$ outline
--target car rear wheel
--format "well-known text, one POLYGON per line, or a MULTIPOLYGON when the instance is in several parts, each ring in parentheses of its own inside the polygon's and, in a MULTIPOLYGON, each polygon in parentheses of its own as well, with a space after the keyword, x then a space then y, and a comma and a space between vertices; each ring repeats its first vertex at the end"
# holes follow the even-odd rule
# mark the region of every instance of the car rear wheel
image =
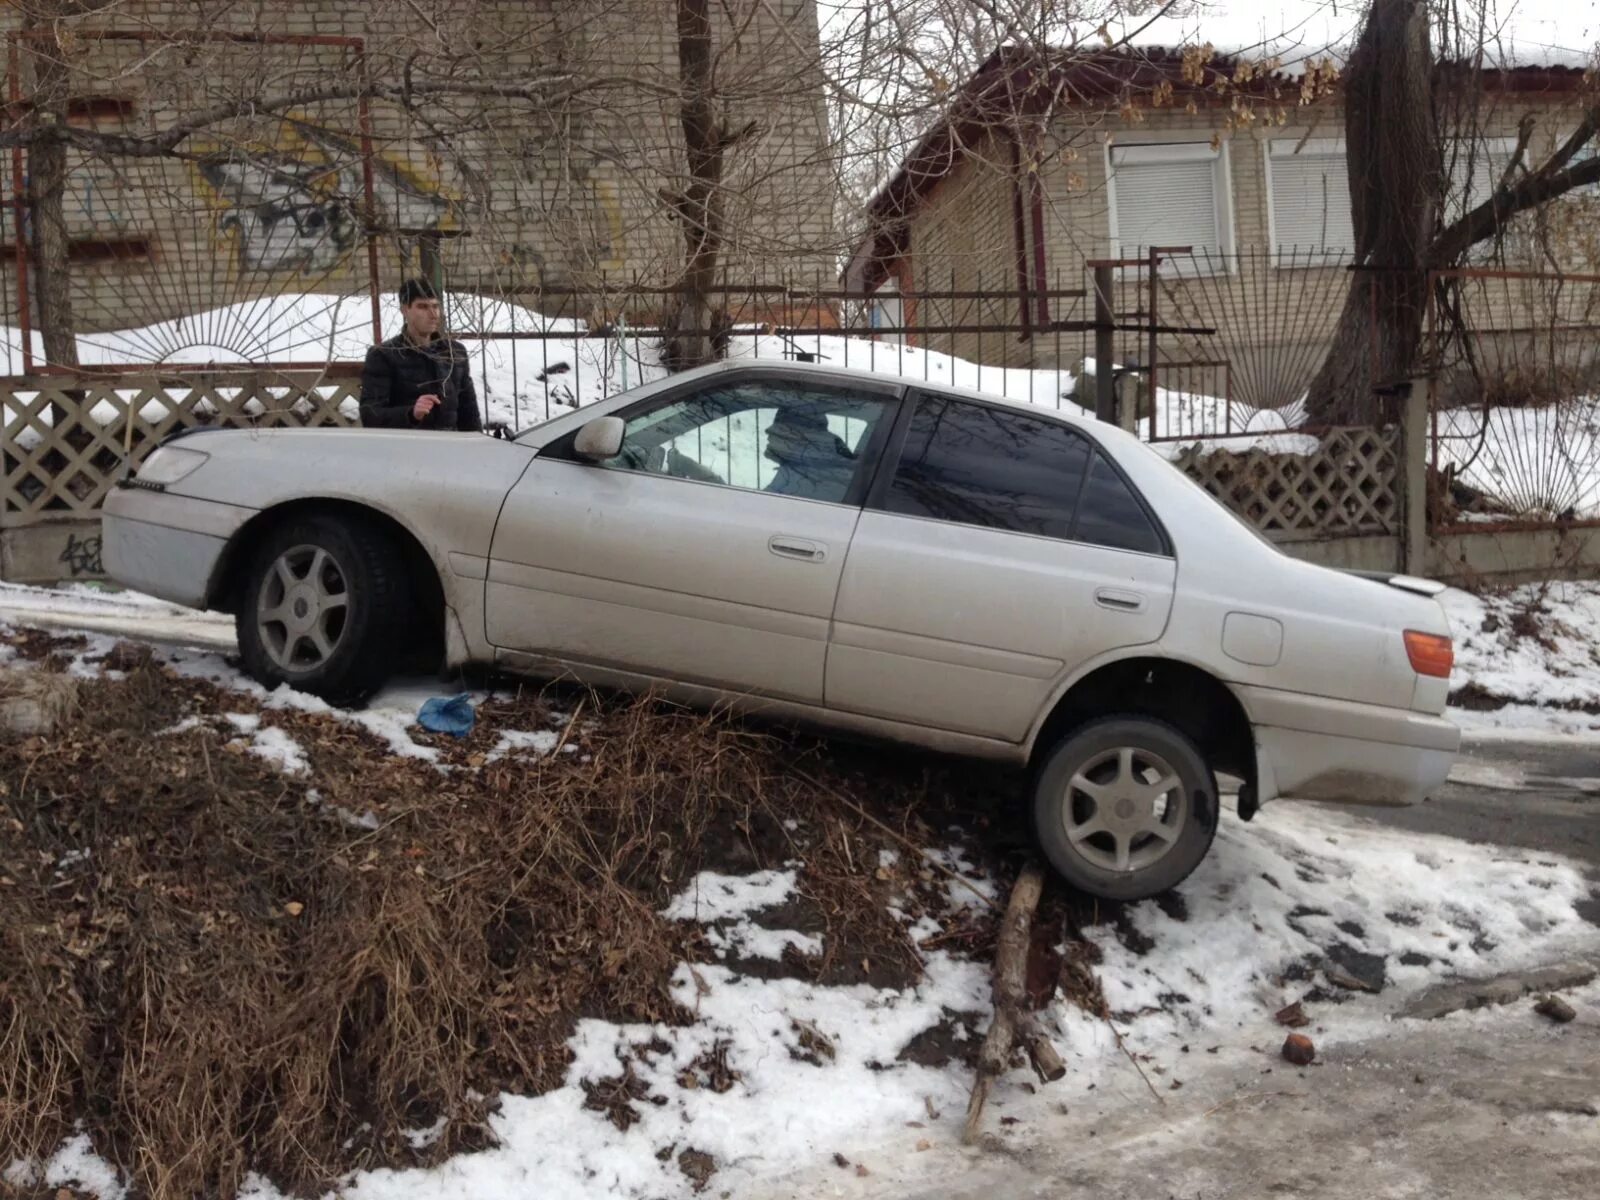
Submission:
POLYGON ((400 554, 383 530, 354 520, 330 516, 311 516, 284 524, 269 532, 250 560, 236 617, 237 639, 248 674, 269 688, 285 683, 338 704, 361 703, 379 688, 389 674, 402 617, 407 610, 405 571, 400 554))
POLYGON ((1206 855, 1216 832, 1218 809, 1215 776, 1191 740, 1169 724, 1140 716, 1120 716, 1093 721, 1068 733, 1045 757, 1034 779, 1033 822, 1041 849, 1053 867, 1069 884, 1090 895, 1125 901, 1148 898, 1174 887, 1189 875, 1206 855))

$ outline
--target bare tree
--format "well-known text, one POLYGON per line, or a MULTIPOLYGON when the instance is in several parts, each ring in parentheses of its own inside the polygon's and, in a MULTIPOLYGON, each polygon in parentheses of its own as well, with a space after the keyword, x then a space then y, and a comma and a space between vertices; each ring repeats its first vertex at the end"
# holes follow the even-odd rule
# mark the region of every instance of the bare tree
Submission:
POLYGON ((1600 180, 1600 156, 1593 153, 1600 124, 1600 100, 1590 88, 1573 129, 1547 156, 1533 157, 1531 141, 1536 119, 1529 113, 1520 122, 1516 147, 1487 197, 1451 215, 1447 201, 1465 199, 1482 135, 1482 69, 1491 63, 1484 11, 1441 0, 1373 0, 1343 77, 1356 267, 1330 352, 1310 391, 1308 407, 1314 419, 1330 422, 1367 421, 1378 416, 1374 387, 1406 380, 1416 370, 1428 304, 1427 272, 1461 266, 1476 246, 1501 238, 1517 217, 1600 180), (1442 62, 1435 44, 1447 47, 1442 62))
MULTIPOLYGON (((565 313, 604 320, 607 290, 625 284, 680 285, 691 299, 672 314, 676 327, 701 339, 681 357, 700 362, 709 353, 710 295, 721 271, 831 266, 839 250, 831 224, 833 146, 828 136, 813 12, 791 0, 686 0, 666 7, 653 0, 378 0, 352 5, 369 31, 359 60, 336 48, 249 42, 252 35, 282 32, 285 13, 251 4, 214 4, 162 7, 159 22, 141 5, 18 0, 29 27, 22 41, 24 86, 33 103, 8 112, 0 131, 0 148, 21 146, 28 157, 37 314, 50 361, 70 365, 84 328, 117 328, 84 297, 104 280, 74 269, 72 238, 86 233, 66 180, 132 181, 157 220, 193 227, 170 242, 194 247, 218 221, 191 174, 234 181, 248 165, 260 190, 289 197, 277 207, 314 210, 320 227, 338 229, 343 257, 360 265, 348 242, 371 234, 384 241, 384 262, 404 259, 415 233, 390 214, 364 212, 363 145, 400 165, 378 183, 397 182, 420 154, 439 163, 468 236, 439 247, 456 287, 540 304, 544 288, 591 288, 592 307, 560 306, 565 313), (103 123, 69 117, 67 108, 108 81, 141 98, 134 113, 103 123), (284 131, 312 148, 306 164, 271 148, 284 131), (147 42, 104 42, 106 29, 147 31, 147 42), (240 40, 212 40, 217 29, 236 31, 240 40)), ((148 273, 149 321, 191 310, 207 296, 167 294, 179 253, 148 273)), ((261 285, 305 292, 330 276, 283 271, 261 285)))
POLYGON ((734 128, 717 109, 717 56, 714 50, 710 0, 676 0, 677 49, 681 81, 680 121, 687 172, 684 188, 664 190, 663 197, 681 223, 685 245, 680 290, 667 316, 666 359, 672 369, 687 369, 705 364, 713 359, 713 311, 711 300, 724 233, 725 214, 724 187, 725 156, 730 149, 757 132, 753 120, 734 128))

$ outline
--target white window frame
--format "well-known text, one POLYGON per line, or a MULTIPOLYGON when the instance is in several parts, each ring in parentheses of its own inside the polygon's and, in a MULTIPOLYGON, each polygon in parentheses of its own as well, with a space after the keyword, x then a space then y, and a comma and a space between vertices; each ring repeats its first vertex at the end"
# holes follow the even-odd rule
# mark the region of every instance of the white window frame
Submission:
MULTIPOLYGON (((1274 158, 1287 158, 1302 154, 1314 156, 1340 155, 1346 163, 1348 202, 1348 160, 1345 139, 1341 137, 1319 138, 1299 138, 1292 135, 1285 137, 1268 137, 1263 142, 1264 181, 1266 192, 1266 209, 1268 237, 1274 268, 1284 270, 1313 268, 1321 265, 1310 256, 1303 262, 1284 262, 1280 257, 1276 227, 1272 162, 1274 158), (1280 145, 1291 147, 1282 151, 1274 151, 1274 147, 1280 145)), ((1327 256, 1335 264, 1339 259, 1335 253, 1327 256)), ((1355 248, 1352 244, 1345 253, 1353 256, 1355 248)))
MULTIPOLYGON (((1479 154, 1508 156, 1516 150, 1517 138, 1512 136, 1484 137, 1476 138, 1479 154)), ((1462 216, 1484 201, 1487 197, 1474 198, 1467 194, 1457 192, 1462 207, 1457 211, 1444 214, 1444 223, 1448 224, 1462 216)), ((1465 265, 1480 265, 1491 260, 1483 243, 1469 251, 1465 265)), ((1464 156, 1469 138, 1459 137, 1454 139, 1454 162, 1458 168, 1466 161, 1464 156)), ((1512 252, 1506 256, 1510 262, 1525 261, 1525 256, 1517 254, 1515 242, 1508 242, 1505 247, 1512 252)), ((1500 171, 1490 171, 1491 186, 1498 184, 1500 171)), ((1447 179, 1447 187, 1455 191, 1456 179, 1447 179)))
POLYGON ((1235 210, 1228 139, 1223 139, 1218 147, 1206 142, 1155 143, 1105 141, 1103 151, 1108 209, 1108 230, 1112 258, 1128 258, 1121 243, 1118 226, 1115 153, 1134 152, 1140 166, 1151 163, 1209 161, 1213 163, 1213 183, 1218 230, 1221 237, 1222 271, 1202 272, 1206 274, 1234 274, 1237 269, 1235 210))

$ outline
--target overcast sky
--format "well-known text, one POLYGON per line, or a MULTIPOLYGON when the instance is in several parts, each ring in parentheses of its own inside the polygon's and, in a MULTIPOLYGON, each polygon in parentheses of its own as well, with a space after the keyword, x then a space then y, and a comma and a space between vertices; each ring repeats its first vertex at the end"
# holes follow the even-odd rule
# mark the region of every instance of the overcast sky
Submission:
MULTIPOLYGON (((1210 41, 1220 49, 1248 48, 1265 42, 1284 55, 1313 53, 1350 42, 1367 6, 1358 0, 1214 0, 1192 16, 1160 20, 1136 39, 1152 45, 1210 41)), ((1490 0, 1490 25, 1503 52, 1516 61, 1585 61, 1595 52, 1597 0, 1490 0)), ((1145 22, 1136 18, 1129 21, 1128 28, 1136 28, 1145 22)))
MULTIPOLYGON (((1158 19, 1134 39, 1141 45, 1174 45, 1210 42, 1220 50, 1245 50, 1263 47, 1288 61, 1319 55, 1350 42, 1366 8, 1365 0, 1200 0, 1196 11, 1187 17, 1158 19)), ((1500 52, 1514 62, 1555 62, 1581 64, 1591 60, 1600 37, 1600 0, 1461 0, 1463 8, 1476 8, 1487 1, 1500 52)), ((822 21, 836 20, 870 0, 818 0, 822 21)), ((1132 18, 1112 34, 1119 36, 1145 26, 1149 17, 1132 18)), ((1089 39, 1095 31, 1085 28, 1079 35, 1089 39)))

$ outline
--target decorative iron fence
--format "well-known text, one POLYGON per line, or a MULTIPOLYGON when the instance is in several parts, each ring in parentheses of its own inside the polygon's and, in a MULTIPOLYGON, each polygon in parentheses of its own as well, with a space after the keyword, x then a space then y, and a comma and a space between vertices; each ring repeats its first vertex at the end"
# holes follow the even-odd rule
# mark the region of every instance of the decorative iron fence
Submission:
POLYGON ((1431 382, 1430 447, 1430 520, 1435 529, 1466 530, 1518 526, 1563 526, 1600 523, 1600 275, 1478 268, 1436 272, 1431 279, 1427 358, 1431 382))

